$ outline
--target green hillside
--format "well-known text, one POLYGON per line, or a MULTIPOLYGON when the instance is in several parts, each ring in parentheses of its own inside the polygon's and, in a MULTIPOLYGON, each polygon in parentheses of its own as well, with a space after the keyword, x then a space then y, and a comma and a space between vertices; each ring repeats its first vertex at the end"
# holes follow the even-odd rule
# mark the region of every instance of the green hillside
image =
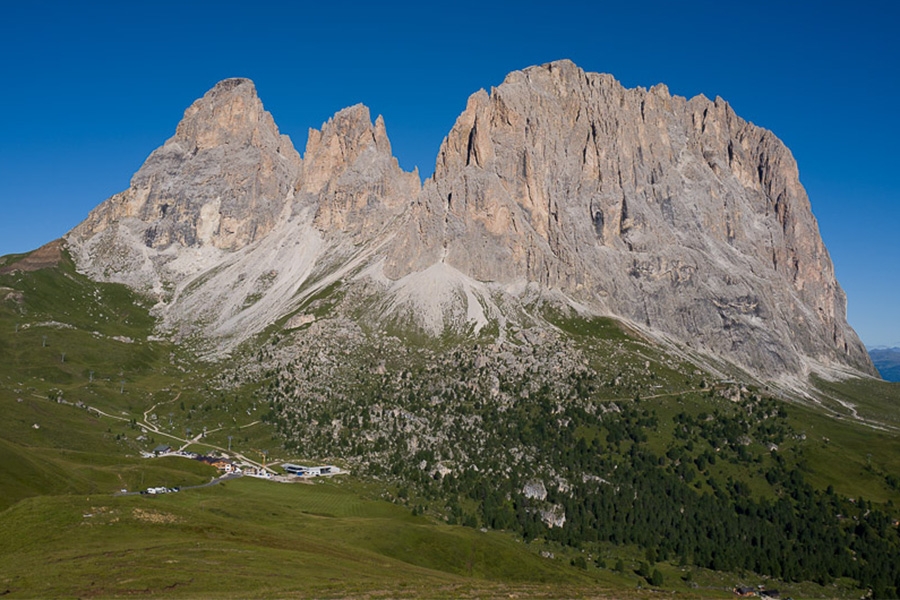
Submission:
MULTIPOLYGON (((797 597, 858 597, 868 590, 888 598, 900 588, 900 541, 895 523, 900 513, 900 385, 871 380, 817 382, 816 401, 785 398, 732 372, 727 379, 713 376, 607 319, 587 319, 536 306, 556 327, 551 334, 518 333, 499 351, 488 338, 401 341, 402 326, 390 335, 364 330, 337 343, 274 330, 224 363, 197 360, 188 347, 155 340, 148 302, 118 285, 95 283, 78 274, 66 256, 56 267, 0 275, 0 561, 0 590, 12 597, 108 596, 251 597, 298 595, 324 597, 649 597, 662 590, 689 597, 727 597, 735 585, 763 584, 797 597), (216 469, 185 457, 141 458, 160 443, 204 454, 231 451, 255 460, 332 462, 351 473, 313 486, 244 479, 157 497, 116 494, 121 490, 198 485, 210 481, 216 469)), ((324 291, 323 307, 341 302, 340 290, 324 291)))
POLYGON ((602 583, 597 579, 523 551, 507 537, 436 525, 384 502, 368 501, 335 485, 279 485, 241 479, 218 487, 155 498, 96 496, 87 497, 45 497, 28 500, 5 512, 0 520, 0 552, 4 558, 4 583, 14 595, 18 592, 45 597, 76 595, 126 596, 137 593, 168 596, 267 597, 298 593, 325 596, 353 594, 366 590, 383 590, 388 594, 429 593, 452 598, 458 591, 534 585, 555 581, 577 588, 602 583))
MULTIPOLYGON (((606 548, 605 567, 598 567, 594 556, 551 544, 526 544, 510 534, 443 524, 375 498, 377 488, 350 480, 288 485, 243 479, 210 488, 151 498, 140 496, 43 496, 25 500, 0 515, 0 552, 4 565, 0 585, 9 597, 124 597, 139 594, 155 597, 424 597, 435 598, 582 597, 635 598, 658 597, 660 590, 682 596, 729 597, 736 582, 762 579, 659 564, 665 584, 654 590, 638 572, 645 557, 634 547, 606 548)), ((769 580, 769 586, 810 597, 859 594, 847 585, 786 584, 769 580)))

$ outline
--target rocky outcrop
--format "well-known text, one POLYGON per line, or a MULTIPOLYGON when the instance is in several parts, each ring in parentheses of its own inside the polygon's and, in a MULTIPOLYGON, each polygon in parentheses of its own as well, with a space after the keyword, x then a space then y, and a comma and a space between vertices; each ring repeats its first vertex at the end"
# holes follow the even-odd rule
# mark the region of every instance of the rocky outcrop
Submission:
POLYGON ((179 283, 210 268, 227 253, 239 250, 266 237, 282 219, 302 163, 287 136, 280 135, 271 115, 265 111, 252 82, 246 79, 224 79, 187 109, 173 136, 151 154, 133 178, 128 189, 104 201, 65 238, 79 268, 95 278, 120 282, 164 300, 179 283))
POLYGON ((805 358, 848 365, 872 372, 866 351, 845 320, 845 301, 799 179, 795 160, 774 134, 740 119, 725 101, 672 96, 663 84, 650 89, 625 89, 609 75, 586 73, 567 60, 511 73, 499 87, 474 94, 440 149, 435 172, 414 206, 413 223, 396 245, 386 272, 397 279, 440 260, 475 280, 501 283, 536 282, 546 289, 556 289, 603 313, 620 316, 762 374, 803 371, 805 358))
POLYGON ((317 130, 311 130, 302 161, 262 106, 250 81, 224 80, 188 109, 174 136, 150 156, 127 190, 104 202, 66 238, 81 271, 158 293, 163 329, 214 338, 219 349, 247 338, 298 308, 307 296, 338 280, 358 287, 351 295, 375 310, 368 318, 410 319, 435 335, 448 326, 475 333, 495 321, 501 334, 518 309, 543 294, 590 312, 618 317, 663 340, 734 363, 765 379, 808 372, 815 365, 833 365, 875 374, 864 348, 845 320, 845 302, 789 150, 771 133, 739 118, 723 99, 673 97, 665 87, 625 89, 610 75, 586 73, 566 60, 511 73, 499 87, 474 94, 440 148, 434 176, 421 187, 417 173, 404 173, 394 158, 381 116, 372 124, 368 109, 359 105, 342 110, 317 130))

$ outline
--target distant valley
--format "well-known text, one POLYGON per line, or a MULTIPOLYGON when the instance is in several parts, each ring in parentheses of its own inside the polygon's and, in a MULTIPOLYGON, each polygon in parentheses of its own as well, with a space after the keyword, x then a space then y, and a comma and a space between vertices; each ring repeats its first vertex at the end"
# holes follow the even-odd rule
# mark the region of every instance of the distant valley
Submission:
POLYGON ((883 378, 888 381, 896 382, 900 382, 900 347, 895 347, 889 348, 883 347, 869 348, 869 353, 875 366, 883 378))

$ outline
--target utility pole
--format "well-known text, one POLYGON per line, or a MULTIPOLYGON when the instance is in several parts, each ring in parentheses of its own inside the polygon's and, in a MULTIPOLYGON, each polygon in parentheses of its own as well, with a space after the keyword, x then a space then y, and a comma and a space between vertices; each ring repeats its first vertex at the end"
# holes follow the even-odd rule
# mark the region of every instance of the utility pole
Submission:
POLYGON ((231 449, 232 437, 230 434, 228 437, 227 435, 228 441, 228 450, 230 453, 231 449))
POLYGON ((120 383, 120 394, 124 394, 124 390, 125 380, 121 380, 120 383))

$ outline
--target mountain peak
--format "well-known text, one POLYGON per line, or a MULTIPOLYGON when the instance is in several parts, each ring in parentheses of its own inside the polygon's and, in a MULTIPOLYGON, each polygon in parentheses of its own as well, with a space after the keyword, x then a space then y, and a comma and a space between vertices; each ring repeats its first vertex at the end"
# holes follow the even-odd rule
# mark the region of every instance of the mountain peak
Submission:
POLYGON ((393 154, 383 118, 378 116, 373 125, 369 109, 362 103, 340 110, 318 130, 310 130, 297 192, 316 196, 317 211, 316 224, 324 230, 351 230, 356 233, 371 227, 387 218, 389 212, 414 198, 420 192, 418 174, 403 172, 393 154))
POLYGON ((239 249, 266 235, 273 227, 291 193, 299 172, 301 161, 289 138, 280 134, 271 115, 264 108, 250 79, 234 78, 220 82, 188 107, 173 136, 151 154, 132 179, 129 189, 115 195, 99 206, 69 236, 69 242, 84 241, 77 248, 95 257, 85 263, 111 263, 122 278, 137 277, 134 272, 156 272, 144 248, 192 247, 209 246, 231 250, 239 249))
POLYGON ((848 365, 873 372, 866 352, 845 319, 845 301, 799 179, 795 161, 785 146, 771 133, 739 118, 725 101, 671 96, 666 86, 627 89, 610 75, 587 73, 566 59, 512 73, 489 93, 475 92, 441 147, 432 185, 426 185, 388 267, 388 275, 399 279, 440 259, 474 280, 506 285, 532 281, 545 289, 561 291, 574 301, 669 336, 763 374, 805 373, 821 364, 848 365))
POLYGON ((310 129, 304 157, 305 163, 302 185, 308 192, 317 193, 331 180, 348 168, 366 151, 391 157, 391 147, 387 137, 383 121, 380 116, 375 126, 371 123, 370 110, 362 103, 341 110, 323 124, 320 130, 310 129))
POLYGON ((220 81, 211 88, 209 92, 227 92, 241 87, 247 90, 252 90, 252 92, 255 96, 255 85, 250 78, 234 77, 232 78, 227 78, 220 81))
POLYGON ((248 79, 234 78, 221 81, 195 102, 185 111, 184 116, 177 128, 174 140, 192 147, 192 150, 202 150, 229 143, 247 144, 265 137, 277 136, 277 129, 271 117, 264 109, 252 81, 248 79))
MULTIPOLYGON (((568 59, 511 72, 499 86, 473 94, 440 148, 433 177, 421 186, 417 174, 402 171, 392 153, 384 122, 361 103, 344 109, 310 134, 303 161, 266 111, 249 79, 224 79, 188 108, 173 137, 151 155, 126 190, 101 205, 68 238, 81 268, 101 277, 144 281, 168 277, 167 286, 185 290, 175 305, 190 294, 186 254, 182 248, 206 252, 202 269, 220 273, 216 287, 204 287, 205 306, 242 288, 252 272, 261 289, 274 281, 295 293, 314 270, 320 282, 361 272, 359 297, 421 284, 417 272, 453 279, 439 305, 421 306, 421 294, 398 294, 412 312, 433 308, 439 317, 489 313, 504 323, 513 322, 527 290, 540 290, 582 311, 615 317, 661 340, 672 341, 701 355, 722 358, 767 380, 785 376, 801 382, 814 369, 874 371, 867 352, 846 321, 845 299, 820 236, 793 157, 775 135, 739 118, 724 100, 673 96, 665 85, 627 89, 611 75, 585 72, 568 59), (241 260, 245 266, 219 272, 220 260, 241 260), (239 258, 227 259, 212 251, 246 250, 239 258)), ((299 296, 287 295, 282 302, 249 302, 263 292, 255 289, 229 301, 235 312, 209 336, 251 336, 255 331, 236 331, 241 311, 255 311, 254 323, 270 324, 286 314, 262 314, 262 306, 289 307, 299 296)), ((196 318, 192 310, 181 310, 179 320, 196 318)))

